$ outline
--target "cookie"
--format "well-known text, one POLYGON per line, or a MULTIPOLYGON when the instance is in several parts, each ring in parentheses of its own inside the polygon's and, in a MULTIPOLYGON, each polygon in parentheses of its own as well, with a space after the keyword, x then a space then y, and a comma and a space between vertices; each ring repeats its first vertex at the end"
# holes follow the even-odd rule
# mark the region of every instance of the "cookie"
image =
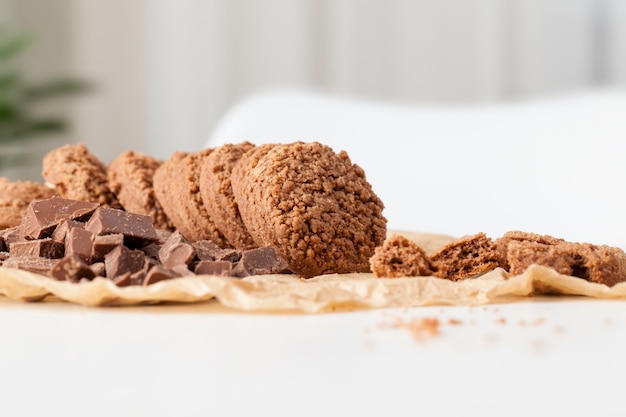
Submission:
POLYGON ((155 171, 153 182, 154 191, 157 198, 174 227, 188 240, 192 242, 200 240, 210 240, 222 247, 230 246, 227 240, 217 227, 207 212, 198 186, 200 173, 201 161, 212 153, 212 148, 196 153, 176 152, 155 171))
POLYGON ((200 175, 199 187, 203 202, 208 214, 220 231, 233 247, 240 249, 250 249, 257 246, 241 218, 231 185, 231 172, 236 164, 244 154, 255 147, 252 143, 244 142, 239 144, 227 144, 217 148, 203 160, 200 175))
POLYGON ((503 267, 508 270, 510 267, 507 260, 507 252, 509 243, 514 241, 523 242, 527 241, 545 245, 555 245, 566 242, 564 241, 566 240, 548 235, 542 235, 534 233, 519 231, 507 231, 502 237, 495 239, 494 242, 503 260, 503 267))
POLYGON ((382 213, 384 206, 367 181, 364 172, 359 166, 352 163, 346 152, 335 153, 331 148, 316 142, 310 143, 298 142, 286 145, 276 145, 270 148, 256 149, 245 155, 233 168, 231 184, 241 216, 247 229, 259 246, 273 246, 288 261, 291 270, 305 278, 327 273, 369 272, 369 259, 374 253, 375 248, 383 244, 386 233, 386 220, 382 213))
POLYGON ((110 189, 108 183, 106 168, 103 163, 90 153, 83 144, 66 145, 51 151, 43 157, 43 166, 42 175, 47 182, 53 184, 58 195, 64 198, 97 203, 112 208, 121 208, 120 203, 110 189))
POLYGON ((108 183, 111 190, 125 209, 130 212, 152 216, 155 227, 162 229, 171 230, 173 227, 159 202, 156 198, 153 187, 153 177, 156 170, 162 163, 154 158, 137 152, 128 151, 121 154, 110 163, 107 168, 108 183))
POLYGON ((483 233, 464 237, 445 246, 430 256, 434 271, 433 275, 442 278, 457 280, 468 278, 494 269, 501 266, 503 262, 502 258, 496 246, 492 240, 483 233))
POLYGON ((573 275, 573 266, 575 263, 574 251, 570 244, 547 244, 530 240, 510 240, 507 245, 506 263, 510 275, 518 275, 523 273, 531 264, 537 264, 551 268, 563 275, 573 275))
POLYGON ((383 246, 377 247, 374 255, 370 260, 371 269, 376 277, 385 277, 389 278, 404 277, 429 276, 433 273, 430 260, 422 248, 412 241, 401 235, 395 234, 385 240, 383 246))
POLYGON ((31 202, 37 200, 50 198, 55 194, 54 190, 41 183, 26 181, 16 181, 12 182, 6 178, 0 177, 0 230, 18 226, 28 207, 31 202))

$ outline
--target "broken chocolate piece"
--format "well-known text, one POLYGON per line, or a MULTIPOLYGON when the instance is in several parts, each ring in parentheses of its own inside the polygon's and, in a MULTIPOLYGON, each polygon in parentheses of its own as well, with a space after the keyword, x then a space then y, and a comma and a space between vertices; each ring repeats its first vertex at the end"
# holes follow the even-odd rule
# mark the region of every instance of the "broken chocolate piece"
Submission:
POLYGON ((112 234, 110 235, 95 236, 93 245, 92 254, 93 261, 100 261, 104 260, 105 255, 111 251, 115 248, 119 246, 123 246, 124 240, 124 236, 121 234, 112 234))
POLYGON ((199 275, 210 275, 227 276, 231 276, 232 271, 233 267, 231 262, 225 261, 201 261, 196 264, 194 272, 199 275))
POLYGON ((215 261, 227 261, 233 263, 239 262, 242 256, 242 251, 235 249, 222 249, 215 254, 215 261))
POLYGON ((22 241, 24 240, 22 237, 21 228, 19 225, 14 227, 5 229, 0 231, 0 235, 4 239, 7 249, 11 243, 22 241))
POLYGON ((181 264, 177 265, 176 265, 170 269, 180 277, 187 276, 191 276, 195 274, 192 271, 188 269, 187 265, 181 264))
POLYGON ((120 233, 124 235, 125 244, 132 247, 141 247, 158 240, 157 234, 153 226, 151 216, 145 215, 137 214, 115 209, 99 207, 85 225, 85 229, 97 235, 115 234, 120 233))
POLYGON ((151 268, 145 276, 143 283, 144 286, 154 284, 154 283, 175 278, 177 276, 173 274, 165 268, 161 266, 156 266, 151 268))
POLYGON ((105 275, 105 266, 104 262, 96 262, 89 265, 90 269, 93 271, 95 276, 99 276, 104 277, 105 275))
POLYGON ((241 278, 252 275, 275 274, 284 273, 288 271, 288 264, 283 258, 278 255, 274 247, 264 247, 244 251, 239 262, 235 266, 232 271, 232 276, 241 278))
POLYGON ((64 245, 49 238, 35 240, 15 242, 10 244, 9 248, 11 256, 33 256, 54 259, 64 257, 64 245))
POLYGON ((98 204, 89 202, 66 199, 56 196, 49 199, 34 201, 29 206, 26 213, 21 222, 22 234, 26 239, 40 239, 45 237, 49 237, 57 225, 64 219, 79 220, 86 220, 97 208, 98 204))
POLYGON ((92 280, 95 276, 95 273, 83 259, 76 255, 71 255, 73 256, 66 257, 60 260, 52 269, 50 273, 51 277, 57 280, 62 281, 78 282, 82 279, 92 280))
POLYGON ((187 267, 197 254, 193 246, 184 238, 180 232, 176 231, 170 235, 164 243, 158 253, 159 259, 165 268, 171 268, 177 265, 184 265, 187 267))
POLYGON ((65 243, 65 256, 71 256, 76 255, 84 261, 90 264, 92 257, 92 251, 95 237, 92 232, 76 227, 71 229, 67 235, 65 243))
POLYGON ((139 249, 144 252, 146 256, 152 259, 158 260, 159 258, 159 254, 158 256, 159 250, 160 250, 162 245, 158 243, 152 243, 148 245, 141 248, 139 249))
POLYGON ((212 261, 216 259, 216 255, 221 249, 217 244, 209 240, 199 240, 201 241, 196 241, 191 244, 195 248, 198 259, 212 261))
POLYGON ((110 252, 105 255, 105 261, 104 259, 106 276, 110 278, 114 278, 120 275, 122 275, 128 272, 132 274, 142 269, 144 262, 145 255, 139 250, 132 250, 122 246, 118 246, 110 252))
POLYGON ((125 287, 131 285, 132 281, 132 276, 130 272, 121 275, 119 275, 113 278, 112 279, 116 286, 121 287, 125 287))
POLYGON ((52 269, 59 261, 58 259, 51 259, 33 256, 12 256, 3 262, 3 267, 16 268, 32 272, 37 274, 49 276, 52 269))
POLYGON ((64 243, 67 236, 71 228, 79 228, 84 229, 84 223, 68 219, 61 221, 56 227, 50 236, 52 240, 64 243))

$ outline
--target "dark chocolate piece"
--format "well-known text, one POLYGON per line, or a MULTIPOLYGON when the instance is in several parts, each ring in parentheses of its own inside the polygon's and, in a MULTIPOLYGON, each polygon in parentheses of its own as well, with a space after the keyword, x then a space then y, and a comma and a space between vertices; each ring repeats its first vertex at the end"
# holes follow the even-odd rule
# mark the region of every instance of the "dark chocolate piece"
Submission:
POLYGON ((144 262, 145 255, 139 250, 132 250, 122 246, 118 246, 109 253, 105 255, 105 266, 106 276, 110 278, 114 278, 125 273, 130 272, 131 274, 142 269, 144 262))
POLYGON ((132 247, 141 247, 158 240, 157 234, 153 226, 151 216, 145 215, 137 214, 115 209, 99 207, 85 225, 85 229, 97 235, 115 234, 120 233, 124 235, 125 244, 132 247))
POLYGON ((71 229, 67 235, 65 243, 65 256, 71 256, 76 255, 84 261, 90 264, 92 257, 92 253, 94 242, 94 236, 92 232, 76 227, 71 229))
POLYGON ((222 250, 217 244, 209 240, 201 240, 192 243, 192 246, 195 248, 198 259, 203 260, 212 261, 216 259, 216 254, 222 250))
POLYGON ((154 284, 154 283, 175 278, 177 276, 170 271, 165 268, 161 266, 156 266, 151 268, 145 276, 143 283, 144 286, 154 284))
POLYGON ((53 278, 60 281, 78 282, 82 279, 92 280, 95 276, 95 272, 89 267, 89 265, 76 255, 71 255, 73 256, 66 257, 60 260, 52 269, 50 275, 53 278))
POLYGON ((152 259, 158 260, 159 258, 159 254, 158 256, 159 251, 161 248, 162 244, 156 243, 152 243, 148 245, 141 248, 140 249, 144 252, 146 256, 152 259))
POLYGON ((84 229, 84 223, 68 219, 61 221, 56 227, 50 236, 52 240, 64 243, 68 233, 69 233, 70 229, 75 228, 79 228, 84 229))
POLYGON ((242 256, 242 251, 235 249, 222 249, 215 254, 215 261, 227 261, 233 263, 239 262, 242 256))
POLYGON ((288 264, 283 258, 279 256, 274 247, 264 247, 248 250, 243 252, 241 259, 235 266, 232 272, 232 276, 241 278, 252 275, 275 274, 284 273, 288 271, 288 264))
POLYGON ((123 246, 124 240, 124 236, 121 234, 113 234, 109 235, 95 236, 93 245, 92 254, 93 261, 100 261, 104 260, 105 255, 114 249, 119 246, 123 246))
POLYGON ((64 245, 49 238, 11 243, 9 247, 11 256, 33 256, 53 259, 64 257, 64 245))
POLYGON ((196 265, 194 272, 199 275, 205 274, 208 275, 231 276, 233 265, 230 261, 199 261, 196 265))
POLYGON ((0 252, 4 252, 8 251, 8 248, 6 244, 5 245, 5 240, 3 236, 0 236, 0 252))
POLYGON ((64 219, 79 220, 86 220, 97 208, 98 204, 89 202, 66 199, 56 196, 49 199, 34 201, 29 206, 26 213, 21 222, 22 234, 26 239, 40 239, 45 237, 49 237, 57 225, 64 219))
POLYGON ((195 258, 196 252, 193 246, 184 238, 180 232, 176 231, 170 235, 164 243, 158 253, 159 259, 165 268, 171 268, 177 265, 184 265, 187 267, 191 261, 195 258))
POLYGON ((58 259, 53 259, 31 256, 12 256, 3 262, 3 267, 17 268, 39 274, 49 276, 52 269, 59 261, 58 259))

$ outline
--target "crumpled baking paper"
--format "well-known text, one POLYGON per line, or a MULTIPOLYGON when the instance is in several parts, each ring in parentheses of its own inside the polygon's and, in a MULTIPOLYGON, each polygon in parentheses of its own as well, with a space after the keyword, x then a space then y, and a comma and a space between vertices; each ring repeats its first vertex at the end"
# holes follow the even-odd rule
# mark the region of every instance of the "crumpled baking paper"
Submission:
MULTIPOLYGON (((90 306, 116 306, 168 303, 190 303, 215 299, 224 306, 244 311, 296 311, 311 313, 350 309, 398 307, 411 307, 429 305, 477 305, 521 300, 535 293, 577 295, 600 298, 626 299, 626 282, 611 287, 586 281, 579 278, 561 275, 549 268, 533 265, 521 275, 510 277, 500 268, 478 277, 455 282, 433 277, 377 278, 368 273, 325 275, 305 280, 292 275, 264 275, 241 279, 204 275, 179 278, 160 282, 146 287, 140 286, 118 287, 109 279, 97 278, 90 282, 80 283, 63 282, 21 270, 0 267, 0 294, 14 300, 29 301, 44 301, 52 297, 69 302, 90 306)), ((430 252, 451 241, 452 237, 417 233, 403 233, 430 252)))

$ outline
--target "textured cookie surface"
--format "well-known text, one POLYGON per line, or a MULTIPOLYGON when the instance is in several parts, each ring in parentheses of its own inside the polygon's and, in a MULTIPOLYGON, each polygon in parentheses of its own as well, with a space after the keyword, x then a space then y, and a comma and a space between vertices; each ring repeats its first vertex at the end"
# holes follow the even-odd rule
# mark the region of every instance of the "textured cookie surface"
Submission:
POLYGON ((120 204, 108 186, 106 167, 80 143, 76 145, 66 145, 51 151, 43 158, 43 167, 42 174, 45 180, 54 185, 57 193, 64 198, 92 202, 114 208, 121 208, 120 204))
POLYGON ((203 202, 208 214, 215 224, 232 246, 239 249, 249 249, 256 246, 240 215, 231 186, 231 173, 234 167, 244 154, 254 148, 254 145, 248 142, 237 144, 227 144, 217 148, 202 161, 199 185, 203 202))
POLYGON ((431 267, 430 260, 422 248, 412 241, 401 235, 395 234, 386 239, 382 246, 376 248, 374 256, 370 260, 371 269, 376 277, 386 277, 393 278, 397 277, 426 276, 432 275, 433 272, 431 267))
POLYGON ((26 181, 17 181, 11 182, 8 178, 0 177, 0 229, 4 229, 12 227, 18 226, 27 209, 30 202, 41 199, 48 199, 54 195, 54 190, 47 187, 42 183, 26 181))
POLYGON ((503 262, 500 254, 496 246, 492 240, 483 233, 464 237, 443 247, 430 257, 434 270, 434 276, 455 280, 467 278, 482 273, 489 271, 501 266, 503 262))
POLYGON ((384 242, 386 231, 386 220, 382 214, 383 204, 373 191, 360 167, 352 164, 346 152, 335 153, 331 148, 320 144, 296 142, 288 145, 275 145, 265 153, 259 150, 254 158, 244 158, 235 166, 231 180, 233 191, 244 223, 258 246, 274 246, 288 261, 292 270, 303 277, 310 277, 326 273, 369 272, 369 259, 374 253, 375 248, 384 242))
POLYGON ((152 157, 136 152, 128 151, 121 154, 110 163, 107 168, 108 179, 110 188, 125 209, 130 212, 152 216, 156 228, 169 230, 173 227, 155 195, 153 185, 153 177, 156 170, 162 163, 152 157))
POLYGON ((212 148, 196 153, 190 153, 176 152, 156 170, 153 181, 154 190, 157 198, 171 222, 183 235, 187 239, 192 242, 200 240, 210 240, 223 247, 230 246, 223 235, 209 216, 203 203, 199 188, 199 180, 201 161, 212 153, 212 148))

